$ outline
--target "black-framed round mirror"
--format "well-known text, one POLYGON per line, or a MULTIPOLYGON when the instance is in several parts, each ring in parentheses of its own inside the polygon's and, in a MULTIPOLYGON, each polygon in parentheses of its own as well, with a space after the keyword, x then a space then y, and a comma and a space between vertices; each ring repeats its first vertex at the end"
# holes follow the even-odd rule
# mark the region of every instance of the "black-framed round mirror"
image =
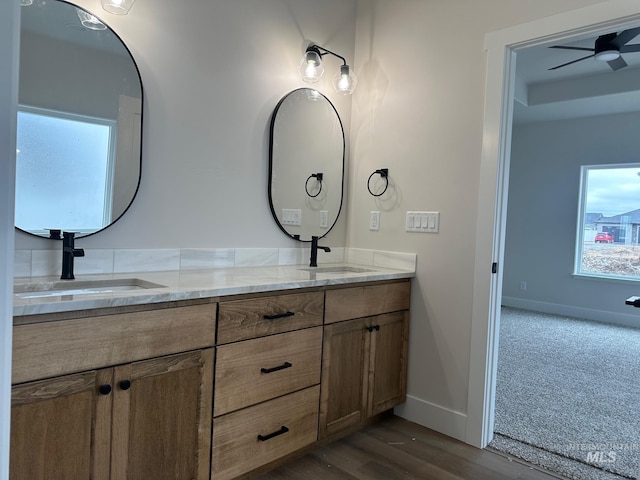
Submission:
POLYGON ((311 241, 313 237, 323 238, 336 223, 342 207, 344 183, 345 141, 343 125, 334 105, 318 91, 307 88, 300 88, 285 95, 277 105, 272 116, 270 132, 269 181, 268 187, 270 207, 277 224, 286 234, 300 241, 311 241))
POLYGON ((89 236, 106 228, 122 217, 133 201, 140 184, 143 93, 139 70, 129 50, 117 34, 100 19, 83 9, 63 0, 46 0, 21 7, 20 71, 16 163, 16 193, 15 224, 18 229, 37 236, 48 237, 50 229, 77 232, 77 237, 89 236))

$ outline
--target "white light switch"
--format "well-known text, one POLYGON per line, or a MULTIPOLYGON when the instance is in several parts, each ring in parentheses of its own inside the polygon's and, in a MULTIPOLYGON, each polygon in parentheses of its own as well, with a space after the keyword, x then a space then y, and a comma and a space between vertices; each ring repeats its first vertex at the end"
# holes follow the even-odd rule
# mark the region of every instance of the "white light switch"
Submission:
POLYGON ((380 227, 380 211, 371 211, 370 213, 370 217, 369 230, 374 231, 378 231, 380 227))
POLYGON ((322 228, 328 228, 328 211, 324 210, 321 210, 320 213, 320 225, 318 225, 322 228))
POLYGON ((302 213, 300 209, 282 209, 281 221, 283 225, 294 225, 301 226, 301 215, 302 213))
POLYGON ((406 216, 405 231, 410 232, 433 233, 439 233, 439 212, 411 211, 407 211, 406 216))

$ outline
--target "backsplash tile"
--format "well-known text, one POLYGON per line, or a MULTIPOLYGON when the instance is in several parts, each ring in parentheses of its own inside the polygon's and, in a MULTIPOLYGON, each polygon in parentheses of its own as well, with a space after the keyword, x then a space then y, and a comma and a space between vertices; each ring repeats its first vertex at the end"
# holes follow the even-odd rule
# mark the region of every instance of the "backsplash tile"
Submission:
POLYGON ((180 252, 180 270, 224 268, 233 267, 235 263, 235 249, 228 248, 222 249, 182 249, 180 252))
POLYGON ((60 250, 32 250, 31 276, 35 276, 60 275, 62 263, 62 255, 60 250))
POLYGON ((84 249, 85 253, 85 257, 76 257, 74 260, 74 270, 76 274, 95 274, 112 273, 114 269, 114 250, 110 249, 84 249))
POLYGON ((124 250, 116 249, 114 252, 114 273, 127 273, 145 271, 160 271, 179 270, 180 264, 180 249, 138 249, 124 250))
MULTIPOLYGON (((306 246, 302 248, 256 248, 180 249, 85 249, 85 256, 75 258, 75 274, 104 274, 154 271, 192 270, 239 267, 266 266, 309 265, 310 248, 306 246)), ((417 256, 411 253, 389 252, 339 247, 332 247, 330 252, 318 251, 318 264, 347 263, 415 271, 417 256)), ((61 250, 16 250, 14 254, 14 277, 22 277, 59 276, 61 271, 61 250)))
POLYGON ((242 248, 235 250, 235 267, 261 266, 278 266, 278 248, 242 248))
POLYGON ((27 277, 31 276, 32 252, 31 250, 16 250, 14 253, 14 277, 27 277))
POLYGON ((411 269, 415 269, 417 256, 416 254, 395 252, 375 251, 373 257, 373 265, 378 267, 385 268, 411 269))

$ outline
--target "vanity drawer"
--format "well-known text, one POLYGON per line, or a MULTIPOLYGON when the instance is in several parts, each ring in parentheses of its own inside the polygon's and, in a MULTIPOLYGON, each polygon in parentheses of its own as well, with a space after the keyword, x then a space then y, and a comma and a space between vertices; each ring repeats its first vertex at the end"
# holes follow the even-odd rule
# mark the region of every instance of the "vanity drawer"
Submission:
POLYGON ((324 293, 320 291, 305 293, 271 296, 242 300, 220 302, 219 307, 218 344, 222 344, 314 326, 322 324, 324 301, 324 293))
POLYGON ((316 327, 307 329, 224 345, 217 348, 215 378, 214 417, 320 383, 322 340, 323 327, 316 327))
POLYGON ((327 290, 326 295, 325 323, 331 323, 339 321, 365 317, 409 309, 410 305, 410 281, 405 281, 383 284, 327 290))
POLYGON ((320 386, 316 386, 213 419, 212 479, 220 480, 231 479, 268 463, 315 442, 317 437, 320 386))
POLYGON ((215 342, 216 304, 204 304, 122 314, 107 315, 13 326, 13 365, 12 384, 115 365, 213 346, 215 342))

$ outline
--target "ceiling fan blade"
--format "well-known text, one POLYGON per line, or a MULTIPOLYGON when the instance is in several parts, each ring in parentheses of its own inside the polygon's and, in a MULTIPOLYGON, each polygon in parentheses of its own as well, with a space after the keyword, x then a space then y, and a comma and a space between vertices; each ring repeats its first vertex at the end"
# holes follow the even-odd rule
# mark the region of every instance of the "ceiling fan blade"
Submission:
POLYGON ((548 48, 562 49, 571 50, 588 51, 595 52, 594 48, 577 47, 567 46, 551 46, 548 48))
POLYGON ((553 70, 561 68, 565 66, 573 64, 581 61, 586 59, 594 57, 595 54, 592 54, 566 63, 547 69, 549 70, 553 70))
POLYGON ((627 45, 623 46, 620 50, 620 54, 621 53, 640 52, 640 44, 635 44, 631 45, 627 45))
POLYGON ((614 71, 618 70, 627 66, 627 64, 624 59, 620 56, 614 60, 610 61, 607 62, 610 68, 614 71))
POLYGON ((632 28, 621 32, 614 38, 609 42, 620 50, 626 43, 630 41, 637 36, 640 35, 640 27, 635 27, 637 28, 632 28))

